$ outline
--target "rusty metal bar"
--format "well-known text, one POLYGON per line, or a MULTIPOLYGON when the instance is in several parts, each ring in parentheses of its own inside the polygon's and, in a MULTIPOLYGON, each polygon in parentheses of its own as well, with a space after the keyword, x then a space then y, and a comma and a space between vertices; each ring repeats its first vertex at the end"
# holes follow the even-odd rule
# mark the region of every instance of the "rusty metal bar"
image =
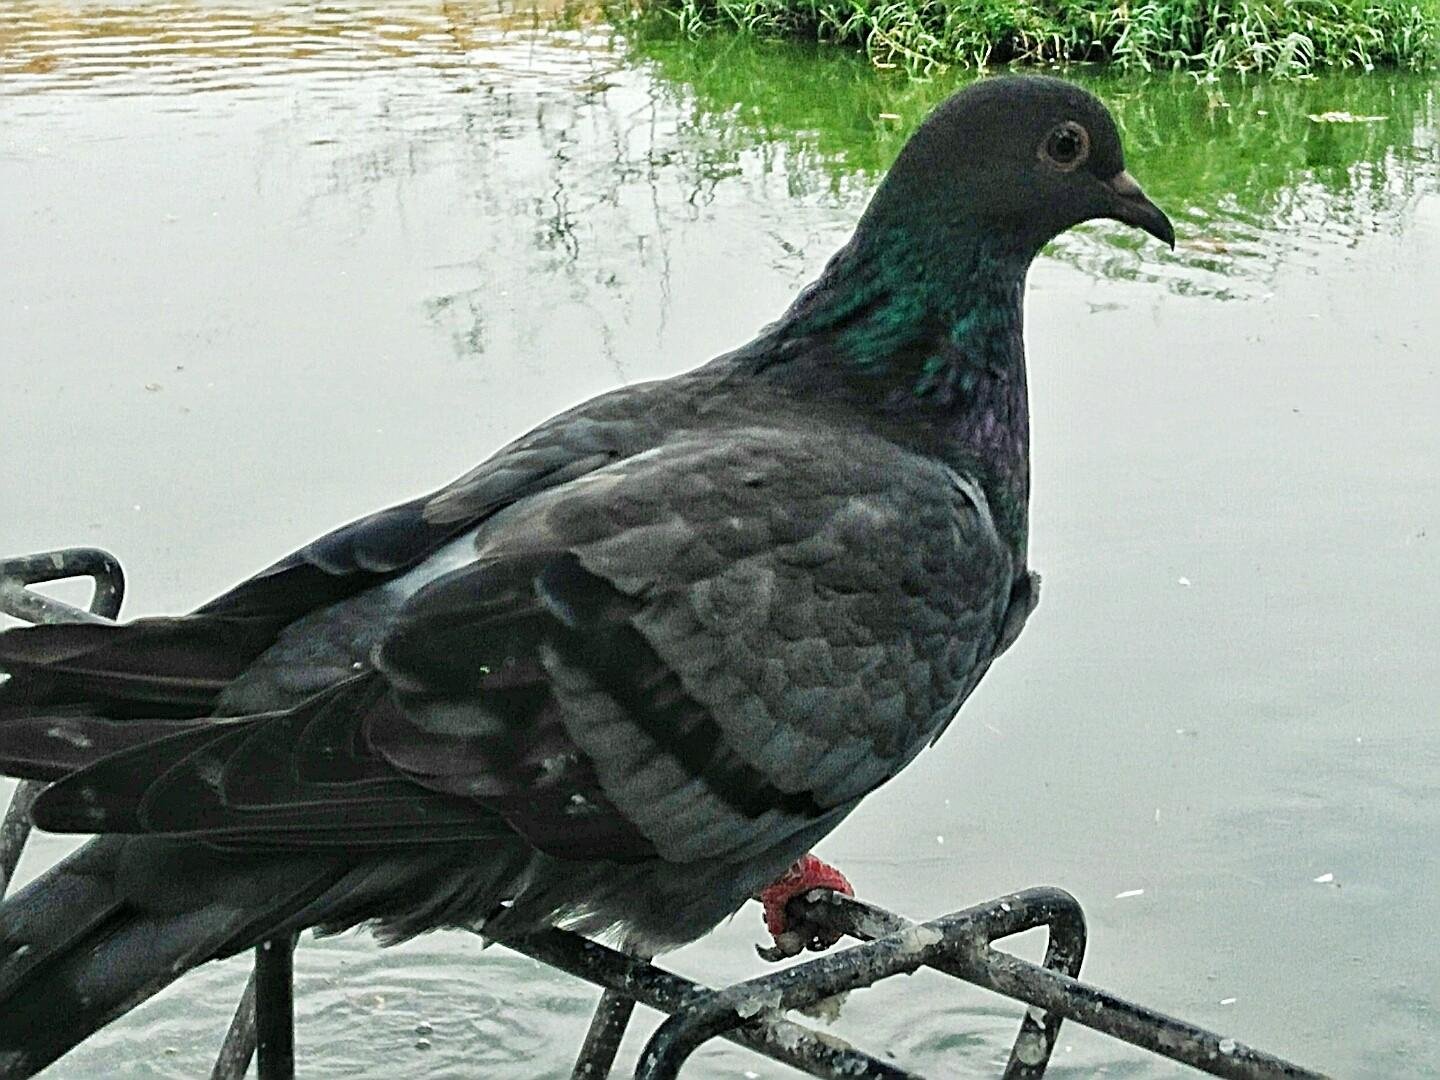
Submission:
POLYGON ((607 988, 602 993, 572 1073, 572 1080, 599 1080, 608 1077, 636 1004, 634 998, 607 988))
MULTIPOLYGON (((1046 1010, 1023 1027, 1011 1056, 1011 1065, 1042 1073, 1059 1023, 1050 1016, 1067 1018, 1212 1075, 1239 1080, 1324 1080, 1319 1074, 1169 1016, 1131 1003, 1059 972, 993 950, 993 941, 1044 925, 1063 935, 1081 918, 1077 901, 1059 889, 1039 888, 1013 894, 921 924, 906 924, 888 911, 832 894, 819 901, 817 915, 848 935, 868 939, 864 944, 708 994, 662 1024, 643 1051, 636 1080, 672 1080, 693 1051, 707 1040, 742 1027, 759 1008, 783 1011, 928 966, 1046 1010)), ((1063 962, 1070 946, 1062 946, 1058 955, 1063 962)), ((1007 1068, 1006 1077, 1028 1074, 1007 1068)))
POLYGON ((211 1080, 239 1080, 245 1076, 256 1049, 257 1036, 255 1020, 256 1014, 256 972, 252 968, 211 1072, 211 1080))
MULTIPOLYGON (((499 944, 665 1013, 683 1013, 691 1003, 715 991, 640 960, 564 930, 548 930, 512 939, 501 939, 499 944)), ((779 1017, 762 1016, 744 1028, 725 1033, 722 1037, 823 1080, 920 1080, 916 1075, 866 1054, 831 1036, 818 1036, 808 1028, 779 1017)), ((608 1076, 610 1066, 579 1073, 588 1063, 583 1059, 576 1064, 577 1073, 592 1080, 608 1076)))
POLYGON ((254 972, 257 1061, 257 1073, 261 1080, 290 1080, 294 1075, 293 957, 296 940, 294 934, 265 941, 256 947, 254 972))

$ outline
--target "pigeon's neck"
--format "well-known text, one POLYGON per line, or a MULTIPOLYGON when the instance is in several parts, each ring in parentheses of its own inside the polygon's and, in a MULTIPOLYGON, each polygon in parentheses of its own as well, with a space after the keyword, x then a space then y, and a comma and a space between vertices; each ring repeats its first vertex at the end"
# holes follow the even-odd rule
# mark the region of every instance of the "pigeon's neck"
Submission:
POLYGON ((1025 276, 1034 253, 957 232, 917 230, 914 236, 863 230, 827 264, 822 276, 749 349, 757 376, 819 401, 843 401, 867 414, 891 436, 979 476, 986 487, 997 522, 1023 560, 1029 481, 1029 416, 1022 328, 1025 276))
POLYGON ((773 330, 793 342, 826 342, 832 362, 842 360, 856 373, 907 388, 916 399, 934 394, 950 373, 964 368, 1024 365, 1018 336, 1023 288, 1030 252, 1008 250, 1004 242, 930 227, 913 236, 899 228, 858 233, 831 261, 819 279, 804 291, 773 330))

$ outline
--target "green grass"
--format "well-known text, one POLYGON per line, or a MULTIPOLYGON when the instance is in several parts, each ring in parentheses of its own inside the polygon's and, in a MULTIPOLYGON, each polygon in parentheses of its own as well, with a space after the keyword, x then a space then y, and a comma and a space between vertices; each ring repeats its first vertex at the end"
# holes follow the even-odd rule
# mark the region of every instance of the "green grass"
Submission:
POLYGON ((732 29, 767 37, 798 36, 862 49, 875 65, 927 72, 937 67, 1096 62, 1143 70, 1182 68, 1206 72, 1258 72, 1299 77, 1321 69, 1423 68, 1440 56, 1440 0, 1145 0, 1111 3, 1094 0, 675 0, 639 0, 638 18, 672 19, 685 34, 696 35, 718 29, 732 29))

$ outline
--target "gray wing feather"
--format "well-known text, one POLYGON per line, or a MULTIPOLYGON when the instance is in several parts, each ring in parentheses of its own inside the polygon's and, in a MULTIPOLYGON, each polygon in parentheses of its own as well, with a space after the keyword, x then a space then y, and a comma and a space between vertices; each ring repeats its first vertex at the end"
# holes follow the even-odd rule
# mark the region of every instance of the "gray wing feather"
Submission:
MULTIPOLYGON (((615 688, 614 677, 543 641, 537 646, 566 734, 590 765, 604 800, 669 861, 745 855, 849 805, 900 770, 953 714, 983 672, 999 642, 1014 571, 977 488, 944 467, 867 436, 800 439, 791 431, 756 429, 713 438, 697 435, 612 464, 512 505, 488 520, 474 540, 478 564, 521 561, 545 552, 562 553, 627 604, 625 619, 667 675, 674 675, 689 707, 669 732, 638 723, 615 688)), ((401 616, 412 639, 423 637, 424 590, 401 616)), ((460 577, 435 581, 433 589, 457 588, 460 577)), ((564 598, 548 599, 563 612, 564 598)))

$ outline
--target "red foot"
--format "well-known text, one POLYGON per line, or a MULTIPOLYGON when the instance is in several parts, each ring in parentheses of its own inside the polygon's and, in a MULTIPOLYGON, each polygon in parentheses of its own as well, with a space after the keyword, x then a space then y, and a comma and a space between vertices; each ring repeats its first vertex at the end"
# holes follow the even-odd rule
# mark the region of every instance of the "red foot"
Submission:
POLYGON ((790 900, 817 888, 829 888, 848 896, 854 896, 854 890, 844 875, 812 854, 807 854, 775 882, 761 891, 757 897, 763 904, 766 927, 776 939, 793 929, 787 909, 790 900))

